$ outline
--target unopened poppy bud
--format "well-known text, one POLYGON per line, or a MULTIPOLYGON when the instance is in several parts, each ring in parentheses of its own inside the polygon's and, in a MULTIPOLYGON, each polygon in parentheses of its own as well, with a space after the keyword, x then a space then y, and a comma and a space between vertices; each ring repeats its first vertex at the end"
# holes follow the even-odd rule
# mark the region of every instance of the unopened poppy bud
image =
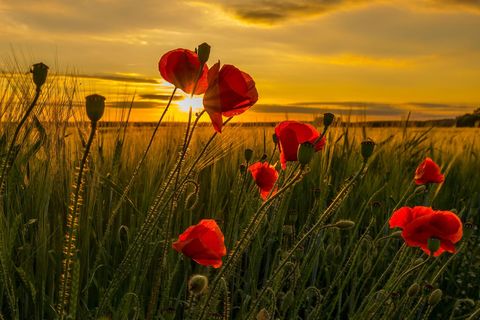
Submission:
POLYGON ((201 44, 200 44, 197 49, 197 52, 199 60, 202 65, 206 63, 207 62, 209 58, 211 46, 206 43, 205 42, 201 44))
POLYGON ((45 83, 47 76, 49 67, 43 63, 37 63, 32 66, 32 67, 31 71, 33 76, 33 80, 38 90, 45 83))
POLYGON ((426 185, 421 185, 417 187, 416 187, 414 191, 415 194, 424 194, 427 190, 427 189, 426 185))
POLYGON ((336 245, 334 248, 333 252, 335 257, 340 257, 342 253, 342 249, 340 245, 336 245))
POLYGON ((475 229, 475 224, 471 221, 467 221, 464 225, 464 237, 468 239, 471 235, 475 229))
POLYGON ((429 238, 427 241, 427 246, 432 256, 435 252, 437 252, 440 247, 440 240, 435 238, 429 238))
POLYGON ((202 275, 194 275, 190 278, 189 283, 189 290, 195 295, 199 295, 205 292, 208 287, 208 279, 206 276, 202 275))
POLYGON ((354 222, 350 220, 340 220, 335 223, 335 227, 345 230, 353 228, 355 226, 355 222, 354 222))
POLYGON ((391 232, 391 237, 395 237, 399 238, 401 237, 402 231, 398 230, 400 231, 396 231, 392 233, 391 232))
POLYGON ((272 139, 275 145, 276 144, 278 143, 278 138, 276 134, 275 133, 272 135, 272 139))
POLYGON ((251 149, 245 149, 244 154, 244 155, 246 162, 250 162, 250 161, 253 157, 253 150, 251 149))
POLYGON ((418 294, 420 290, 420 285, 418 283, 414 283, 408 288, 407 293, 407 295, 411 297, 412 297, 418 294))
POLYGON ((305 165, 306 165, 310 162, 313 157, 315 153, 315 149, 313 144, 309 142, 306 142, 299 145, 297 153, 297 157, 300 164, 304 166, 305 165))
POLYGON ((441 289, 435 289, 430 295, 428 301, 429 305, 434 306, 438 304, 441 300, 443 293, 441 289))
POLYGON ((334 114, 330 113, 325 113, 323 119, 324 126, 326 127, 330 126, 333 122, 334 120, 334 116, 335 118, 334 114))
POLYGON ((256 320, 270 320, 270 315, 266 309, 264 308, 260 310, 256 316, 256 320))
POLYGON ((367 161, 370 156, 371 156, 373 152, 375 147, 375 143, 373 140, 369 139, 362 141, 361 146, 361 153, 364 160, 365 161, 367 161))
POLYGON ((89 118, 92 122, 96 122, 101 119, 104 113, 105 105, 105 97, 102 96, 97 94, 93 94, 86 97, 86 106, 87 114, 89 118))

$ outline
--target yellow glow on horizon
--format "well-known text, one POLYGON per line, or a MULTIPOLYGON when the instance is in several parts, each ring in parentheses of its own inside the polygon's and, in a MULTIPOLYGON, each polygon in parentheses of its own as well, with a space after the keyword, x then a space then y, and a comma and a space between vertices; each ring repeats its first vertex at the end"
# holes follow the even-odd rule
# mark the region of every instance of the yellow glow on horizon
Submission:
POLYGON ((185 112, 189 112, 190 107, 192 107, 192 112, 195 113, 201 111, 203 108, 203 98, 201 97, 195 97, 189 98, 191 97, 187 97, 182 100, 178 101, 179 110, 185 112))

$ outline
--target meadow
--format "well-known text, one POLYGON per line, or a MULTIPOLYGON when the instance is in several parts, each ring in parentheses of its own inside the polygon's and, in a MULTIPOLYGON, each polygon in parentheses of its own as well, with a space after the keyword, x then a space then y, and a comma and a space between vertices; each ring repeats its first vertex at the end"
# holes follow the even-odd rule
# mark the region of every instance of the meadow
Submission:
POLYGON ((101 120, 92 135, 83 100, 77 92, 70 92, 64 78, 51 76, 33 110, 17 135, 16 129, 35 95, 35 87, 27 74, 11 78, 1 102, 1 128, 2 180, 0 226, 0 319, 11 319, 407 319, 480 319, 480 237, 477 230, 480 220, 480 129, 432 128, 379 128, 359 127, 347 122, 335 121, 325 134, 325 147, 305 166, 290 161, 284 171, 279 166, 279 147, 272 138, 274 127, 243 126, 226 122, 220 135, 209 125, 197 125, 196 119, 204 114, 192 115, 192 122, 174 126, 160 126, 149 148, 148 143, 155 127, 136 127, 121 121, 114 127, 103 127, 101 120), (401 207, 423 205, 457 213, 464 225, 463 239, 456 245, 456 251, 431 258, 418 248, 407 246, 397 230, 389 228, 388 222, 393 212, 401 207), (203 266, 171 248, 181 233, 203 219, 214 219, 223 232, 227 253, 220 268, 203 266), (256 161, 267 161, 278 168, 277 190, 263 200, 247 167, 256 161), (415 168, 428 156, 440 165, 446 181, 428 187, 414 185, 415 168), (376 143, 372 155, 362 153, 362 144, 368 137, 376 143))

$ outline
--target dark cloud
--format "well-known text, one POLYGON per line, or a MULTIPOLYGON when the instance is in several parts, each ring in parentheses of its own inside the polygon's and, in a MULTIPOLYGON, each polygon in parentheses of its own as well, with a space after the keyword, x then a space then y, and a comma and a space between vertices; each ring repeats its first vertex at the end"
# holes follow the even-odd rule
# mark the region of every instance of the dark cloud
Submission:
POLYGON ((137 83, 152 84, 157 84, 161 83, 158 80, 150 78, 144 77, 127 76, 111 74, 95 74, 91 75, 87 74, 82 74, 77 77, 94 79, 107 80, 121 82, 137 83))
POLYGON ((134 101, 132 106, 131 102, 125 101, 111 101, 113 102, 108 102, 107 101, 106 106, 112 108, 130 108, 130 106, 135 109, 139 108, 148 109, 163 107, 165 107, 165 105, 166 104, 152 101, 134 101))
POLYGON ((404 103, 394 104, 384 103, 348 101, 344 102, 328 102, 313 101, 309 102, 303 102, 283 105, 279 104, 260 104, 251 109, 254 112, 263 113, 292 114, 309 114, 314 115, 321 114, 325 112, 331 112, 335 114, 342 115, 385 117, 399 117, 411 111, 418 117, 425 118, 437 118, 442 117, 446 118, 451 117, 456 114, 461 114, 472 110, 473 106, 464 104, 446 104, 424 103, 404 103))
POLYGON ((281 1, 271 0, 263 0, 251 1, 239 0, 235 1, 227 0, 219 0, 215 1, 210 1, 207 3, 217 3, 221 8, 237 17, 241 20, 254 23, 277 24, 287 20, 303 17, 315 16, 353 4, 365 3, 372 2, 365 0, 285 0, 281 1))
MULTIPOLYGON (((170 95, 166 94, 139 94, 140 99, 151 100, 166 101, 167 103, 170 98, 170 95)), ((182 97, 178 96, 174 96, 173 99, 174 101, 182 99, 182 97)))

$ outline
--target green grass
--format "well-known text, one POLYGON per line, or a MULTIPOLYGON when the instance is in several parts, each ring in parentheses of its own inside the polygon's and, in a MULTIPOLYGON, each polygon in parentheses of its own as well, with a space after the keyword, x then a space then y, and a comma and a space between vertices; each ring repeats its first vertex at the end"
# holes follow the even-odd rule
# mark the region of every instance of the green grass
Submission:
MULTIPOLYGON (((209 126, 197 127, 183 161, 177 161, 183 150, 185 126, 161 127, 149 152, 115 218, 111 216, 146 147, 153 128, 139 127, 100 128, 87 159, 79 211, 78 242, 74 252, 69 302, 66 306, 67 318, 86 319, 104 316, 110 319, 247 319, 264 319, 267 314, 273 319, 468 319, 476 319, 480 305, 480 244, 477 226, 480 222, 480 146, 478 129, 355 128, 335 126, 328 131, 326 149, 315 156, 306 173, 298 173, 299 181, 291 181, 299 171, 293 163, 280 175, 279 186, 293 185, 264 204, 249 174, 240 171, 245 147, 253 149, 255 162, 266 153, 269 159, 274 149, 271 139, 274 127, 241 127, 228 124, 222 134, 215 136, 200 159, 195 161, 215 131, 209 126), (427 259, 420 249, 403 246, 403 240, 388 230, 387 221, 396 207, 423 204, 424 194, 415 191, 413 180, 415 168, 427 156, 433 157, 446 175, 445 183, 432 188, 429 198, 433 207, 446 210, 455 209, 464 222, 470 222, 456 255, 446 254, 420 265, 418 259, 427 259), (182 231, 203 218, 216 218, 224 234, 228 253, 222 269, 202 267, 171 249, 171 244, 182 231), (209 291, 195 298, 187 290, 188 279, 194 274, 204 274, 210 278, 209 291), (367 137, 371 138, 378 144, 366 170, 361 172, 360 142, 367 137), (427 300, 435 287, 443 291, 441 303, 430 307, 427 300), (355 221, 354 229, 340 230, 331 225, 342 219, 355 221), (414 283, 421 285, 418 294, 410 297, 406 291, 414 283), (177 182, 167 183, 170 176, 177 182), (171 170, 178 165, 180 173, 171 170), (112 231, 105 233, 109 223, 112 231)), ((57 77, 48 82, 34 111, 21 132, 15 160, 8 171, 7 181, 0 207, 0 299, 1 319, 52 319, 57 318, 67 214, 75 177, 89 132, 83 108, 75 106, 82 97, 65 89, 72 87, 57 77), (73 113, 76 121, 67 121, 73 113)), ((2 118, 0 150, 3 161, 16 124, 34 95, 26 76, 12 80, 9 91, 1 101, 2 118)), ((273 156, 273 164, 279 159, 277 151, 273 156)))

